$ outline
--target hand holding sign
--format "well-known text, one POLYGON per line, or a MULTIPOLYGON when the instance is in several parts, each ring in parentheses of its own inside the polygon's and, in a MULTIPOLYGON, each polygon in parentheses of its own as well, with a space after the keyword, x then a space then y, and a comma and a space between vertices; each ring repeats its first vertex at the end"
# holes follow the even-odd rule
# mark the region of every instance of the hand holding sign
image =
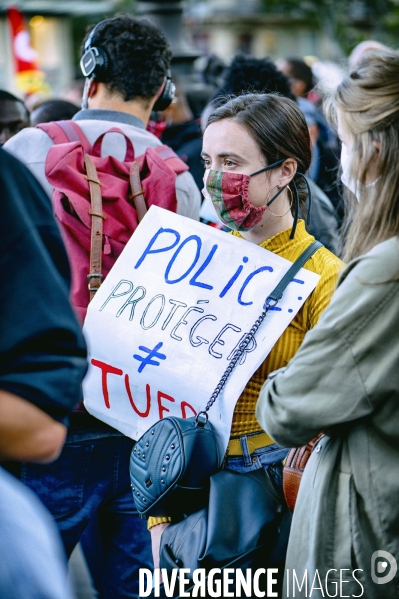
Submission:
MULTIPOLYGON (((265 299, 291 265, 289 261, 248 242, 153 206, 137 229, 89 307, 84 329, 88 341, 90 365, 84 384, 85 405, 90 413, 136 440, 155 422, 166 415, 189 417, 203 409, 241 341, 261 312, 265 299)), ((251 375, 262 362, 317 283, 319 276, 302 268, 288 287, 278 306, 270 311, 253 341, 248 347, 209 414, 224 447, 228 440, 235 403, 251 375)))

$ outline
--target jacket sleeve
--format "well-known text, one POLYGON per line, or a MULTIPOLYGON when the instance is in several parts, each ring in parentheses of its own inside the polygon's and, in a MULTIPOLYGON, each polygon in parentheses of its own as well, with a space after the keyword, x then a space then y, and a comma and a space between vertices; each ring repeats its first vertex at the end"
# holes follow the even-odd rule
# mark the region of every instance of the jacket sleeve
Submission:
MULTIPOLYGON (((303 345, 286 368, 279 370, 274 377, 266 381, 260 393, 256 409, 256 416, 262 427, 281 447, 302 446, 322 432, 336 426, 369 414, 372 408, 356 363, 348 345, 341 337, 328 334, 318 325, 313 331, 308 333, 303 345)), ((335 428, 339 433, 339 425, 335 428)))
POLYGON ((2 275, 0 290, 1 331, 0 338, 0 388, 28 400, 57 420, 64 422, 70 412, 81 399, 81 381, 87 369, 85 344, 81 330, 69 301, 70 274, 68 261, 61 237, 51 211, 51 205, 37 181, 23 165, 3 151, 0 155, 1 173, 0 177, 1 211, 0 267, 2 275))
MULTIPOLYGON (((338 288, 316 327, 307 333, 302 346, 286 367, 265 382, 257 403, 256 414, 261 426, 281 445, 287 447, 304 445, 319 433, 331 429, 338 435, 347 424, 370 414, 385 395, 392 392, 390 387, 394 371, 391 360, 388 356, 389 341, 395 328, 396 308, 399 285, 395 282, 373 285, 366 259, 360 267, 349 269, 349 274, 342 277, 343 282, 338 288)), ((374 268, 377 276, 390 279, 392 272, 382 273, 377 261, 374 268)))

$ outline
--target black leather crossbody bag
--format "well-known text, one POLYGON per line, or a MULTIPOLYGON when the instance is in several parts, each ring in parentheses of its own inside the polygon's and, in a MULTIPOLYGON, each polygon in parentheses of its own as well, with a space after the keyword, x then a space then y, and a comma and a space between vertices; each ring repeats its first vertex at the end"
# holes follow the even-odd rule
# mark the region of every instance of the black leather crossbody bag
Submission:
POLYGON ((274 289, 266 299, 262 312, 238 347, 205 408, 194 417, 186 419, 175 417, 167 417, 157 422, 138 440, 133 449, 130 461, 130 473, 134 502, 141 517, 158 516, 171 516, 176 521, 208 505, 210 479, 221 467, 223 456, 219 454, 214 428, 208 420, 208 412, 224 387, 228 378, 253 338, 270 309, 276 306, 287 286, 307 260, 323 245, 315 240, 291 266, 274 289))

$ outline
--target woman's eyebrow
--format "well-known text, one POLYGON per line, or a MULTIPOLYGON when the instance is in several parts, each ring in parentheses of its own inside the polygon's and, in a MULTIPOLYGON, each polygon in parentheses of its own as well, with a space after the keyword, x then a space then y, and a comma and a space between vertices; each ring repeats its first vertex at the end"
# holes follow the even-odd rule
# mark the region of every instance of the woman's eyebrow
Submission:
MULTIPOLYGON (((221 158, 231 157, 234 158, 241 160, 245 159, 243 157, 232 152, 222 152, 217 155, 217 156, 221 158)), ((209 157, 209 155, 205 152, 201 152, 201 156, 204 157, 209 157)))
POLYGON ((243 159, 243 157, 232 152, 223 152, 218 154, 218 157, 222 158, 229 157, 235 158, 241 160, 243 159))

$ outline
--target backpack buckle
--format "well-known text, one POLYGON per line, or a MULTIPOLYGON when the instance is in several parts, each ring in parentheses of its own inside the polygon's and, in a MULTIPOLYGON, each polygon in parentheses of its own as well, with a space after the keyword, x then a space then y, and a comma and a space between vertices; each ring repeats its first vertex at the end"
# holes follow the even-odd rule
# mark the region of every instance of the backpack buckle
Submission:
POLYGON ((101 284, 103 281, 104 276, 100 273, 91 273, 87 275, 88 283, 88 290, 91 292, 96 292, 99 288, 101 284), (90 282, 92 278, 96 278, 100 279, 100 284, 97 286, 99 287, 92 287, 90 283, 90 282))

